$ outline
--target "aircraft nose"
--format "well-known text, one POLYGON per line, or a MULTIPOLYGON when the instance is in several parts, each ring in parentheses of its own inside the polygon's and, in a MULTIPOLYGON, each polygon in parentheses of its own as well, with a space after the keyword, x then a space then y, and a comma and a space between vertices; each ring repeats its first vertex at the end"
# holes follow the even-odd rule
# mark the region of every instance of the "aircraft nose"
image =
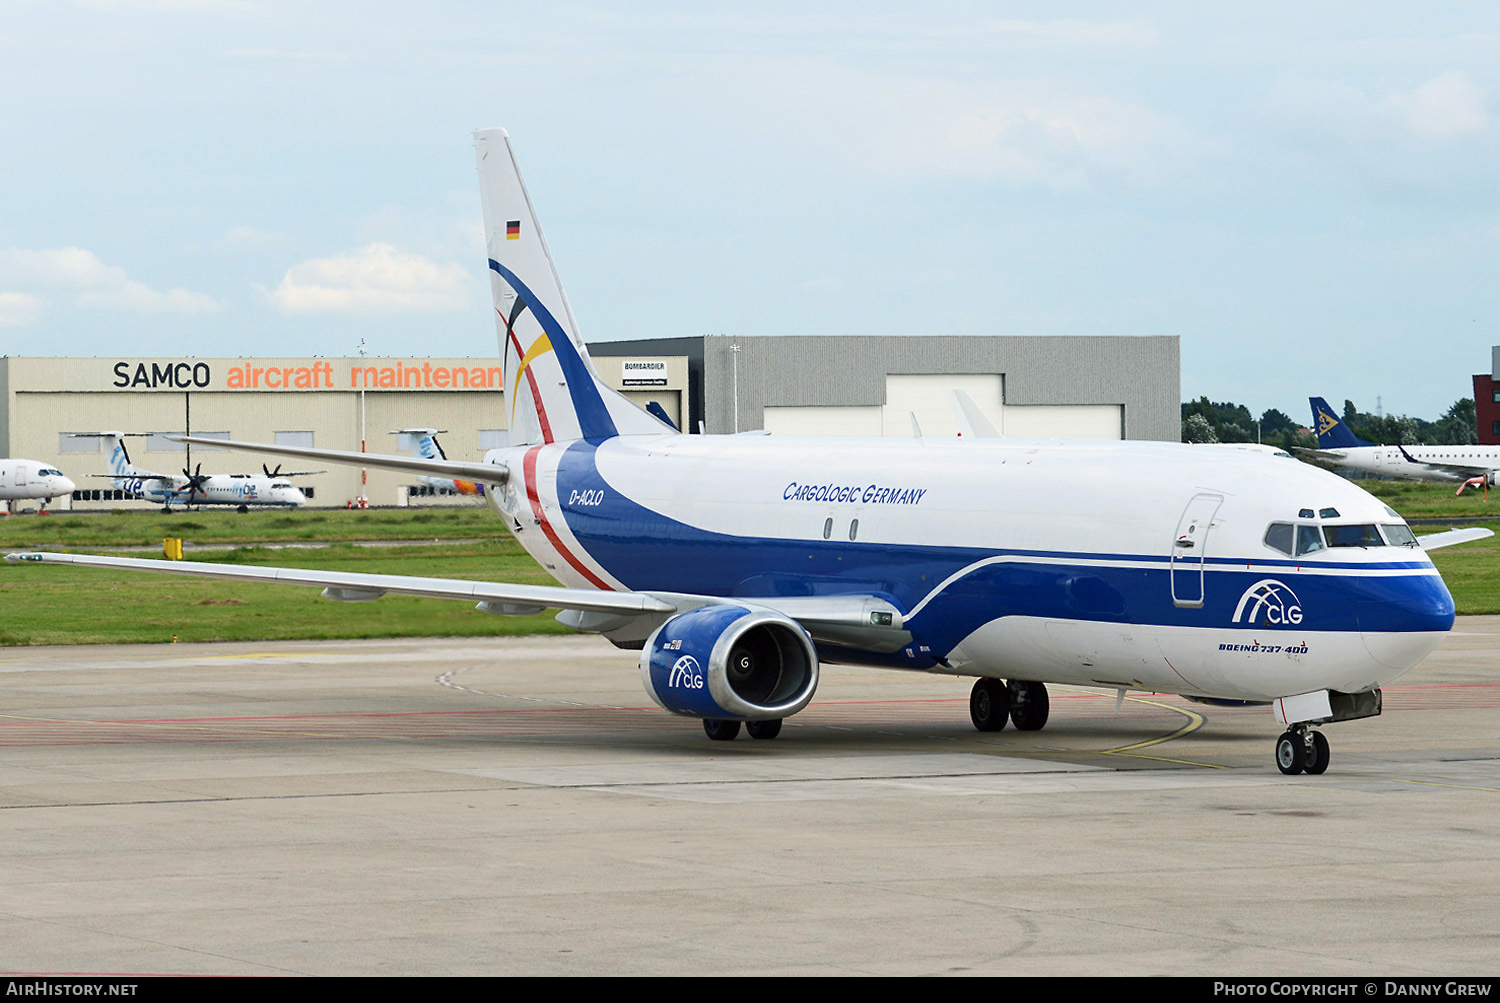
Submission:
POLYGON ((76 489, 76 483, 67 476, 62 476, 54 479, 58 489, 57 494, 72 494, 76 489))
POLYGON ((1404 671, 1413 667, 1434 650, 1452 627, 1455 617, 1455 607, 1451 596, 1441 578, 1433 575, 1427 577, 1389 580, 1388 590, 1378 596, 1367 596, 1357 603, 1356 616, 1366 649, 1381 664, 1404 671))

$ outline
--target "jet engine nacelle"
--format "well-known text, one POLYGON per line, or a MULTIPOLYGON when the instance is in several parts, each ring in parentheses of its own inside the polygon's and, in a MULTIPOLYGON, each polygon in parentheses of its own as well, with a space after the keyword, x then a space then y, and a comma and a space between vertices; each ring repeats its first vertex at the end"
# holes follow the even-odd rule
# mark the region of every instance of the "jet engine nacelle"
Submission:
POLYGON ((701 718, 749 721, 784 718, 804 708, 812 698, 818 681, 818 659, 810 637, 795 621, 779 613, 731 604, 699 607, 669 619, 650 636, 643 649, 640 663, 645 690, 661 706, 672 713, 701 718))

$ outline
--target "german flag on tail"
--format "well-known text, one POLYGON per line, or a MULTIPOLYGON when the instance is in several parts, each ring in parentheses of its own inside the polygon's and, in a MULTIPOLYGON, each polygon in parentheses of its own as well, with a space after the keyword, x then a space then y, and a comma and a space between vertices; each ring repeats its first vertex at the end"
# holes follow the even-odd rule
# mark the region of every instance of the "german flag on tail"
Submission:
POLYGON ((506 240, 518 240, 520 236, 521 224, 519 220, 507 221, 506 228, 506 240))

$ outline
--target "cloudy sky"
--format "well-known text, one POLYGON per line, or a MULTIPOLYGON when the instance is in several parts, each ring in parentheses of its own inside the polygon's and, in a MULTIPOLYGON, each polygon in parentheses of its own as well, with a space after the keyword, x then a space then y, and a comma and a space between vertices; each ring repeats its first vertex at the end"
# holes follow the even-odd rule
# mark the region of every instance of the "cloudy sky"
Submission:
POLYGON ((1182 394, 1280 408, 1304 420, 1308 395, 1432 419, 1463 395, 1500 340, 1500 5, 1389 2, 1208 5, 1197 3, 632 3, 284 0, 0 0, 0 355, 351 355, 362 337, 375 355, 495 355, 470 131, 495 124, 508 128, 586 339, 709 334, 1170 334, 1182 337, 1182 394))

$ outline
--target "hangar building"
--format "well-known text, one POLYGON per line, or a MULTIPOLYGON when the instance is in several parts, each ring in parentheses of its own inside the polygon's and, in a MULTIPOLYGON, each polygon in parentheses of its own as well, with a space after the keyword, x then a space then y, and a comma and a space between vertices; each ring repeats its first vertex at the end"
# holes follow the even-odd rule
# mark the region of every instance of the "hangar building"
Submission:
MULTIPOLYGON (((947 390, 962 388, 1006 438, 1179 439, 1179 345, 1177 337, 812 337, 716 336, 589 344, 600 377, 642 405, 654 401, 680 428, 719 434, 763 428, 778 434, 911 436, 913 415, 926 436, 949 436, 957 432, 947 390)), ((57 466, 77 482, 80 491, 54 508, 139 507, 150 503, 122 500, 107 477, 98 439, 76 434, 115 430, 142 436, 125 440, 135 465, 162 474, 202 465, 204 473, 258 472, 262 457, 172 443, 161 432, 359 450, 362 429, 370 452, 403 452, 407 445, 388 433, 404 428, 435 427, 450 459, 479 459, 487 449, 508 444, 509 415, 498 358, 58 358, 0 357, 0 450, 57 466)), ((372 505, 470 503, 468 499, 433 497, 413 477, 371 469, 363 493, 372 505)), ((315 506, 343 507, 362 495, 359 470, 331 465, 324 472, 294 477, 315 506)), ((317 468, 319 464, 283 463, 284 470, 317 468)))
POLYGON ((1178 337, 756 336, 713 336, 589 344, 594 359, 643 353, 687 359, 689 428, 719 434, 763 428, 777 434, 911 436, 913 412, 924 436, 951 436, 958 431, 946 391, 962 388, 1004 436, 1014 438, 1180 440, 1180 370, 1178 337))
MULTIPOLYGON (((67 473, 79 485, 70 506, 79 509, 147 506, 148 502, 125 499, 108 478, 99 438, 76 435, 110 430, 142 435, 124 440, 135 466, 166 475, 201 466, 204 473, 259 472, 269 457, 171 442, 161 436, 172 433, 359 451, 362 427, 369 452, 404 453, 409 447, 389 432, 422 426, 448 431, 437 438, 452 459, 481 459, 487 449, 508 444, 508 415, 499 358, 52 358, 0 357, 0 448, 8 455, 45 461, 67 473)), ((643 406, 655 400, 674 421, 680 421, 687 375, 685 359, 608 359, 596 364, 601 376, 643 406), (622 376, 632 360, 631 372, 645 376, 622 376)), ((284 472, 326 467, 325 472, 292 478, 315 506, 344 507, 361 495, 360 470, 344 466, 282 461, 284 472)), ((409 501, 470 504, 471 499, 434 497, 411 476, 370 469, 364 493, 371 505, 401 505, 409 501)), ((71 507, 60 499, 53 508, 71 507)))

